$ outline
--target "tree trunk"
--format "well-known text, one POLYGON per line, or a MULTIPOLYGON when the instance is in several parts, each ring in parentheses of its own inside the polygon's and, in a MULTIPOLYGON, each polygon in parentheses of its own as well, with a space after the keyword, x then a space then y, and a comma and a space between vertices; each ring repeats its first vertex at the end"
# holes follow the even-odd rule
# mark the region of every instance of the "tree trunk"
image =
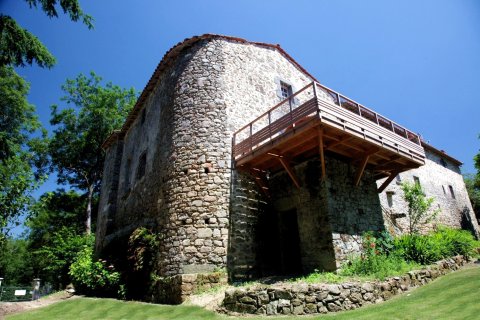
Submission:
POLYGON ((93 185, 90 185, 88 188, 87 204, 86 213, 86 219, 85 224, 86 230, 86 234, 89 235, 91 234, 91 220, 92 202, 93 194, 94 190, 93 185))

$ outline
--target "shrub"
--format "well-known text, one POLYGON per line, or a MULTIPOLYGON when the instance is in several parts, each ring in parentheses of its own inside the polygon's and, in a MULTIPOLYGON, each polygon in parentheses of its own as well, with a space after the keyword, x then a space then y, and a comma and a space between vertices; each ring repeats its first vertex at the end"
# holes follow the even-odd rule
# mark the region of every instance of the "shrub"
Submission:
POLYGON ((394 253, 394 240, 387 232, 378 233, 376 237, 373 232, 366 232, 362 237, 362 246, 363 248, 361 256, 352 258, 349 262, 342 267, 340 274, 346 276, 372 276, 376 278, 382 279, 389 276, 396 275, 409 271, 418 266, 414 263, 408 263, 400 256, 394 253))
POLYGON ((445 257, 459 255, 470 256, 475 254, 475 249, 480 245, 479 241, 476 241, 473 236, 469 231, 450 228, 444 227, 440 227, 436 233, 433 234, 441 239, 438 240, 441 241, 446 253, 445 257))
POLYGON ((441 245, 441 242, 431 237, 422 235, 412 234, 404 235, 400 237, 395 239, 395 250, 396 254, 408 261, 411 261, 422 264, 429 264, 442 259, 444 256, 444 251, 441 245))
POLYGON ((408 261, 412 261, 423 264, 429 264, 439 260, 457 255, 469 256, 474 254, 475 249, 479 244, 468 231, 442 227, 437 230, 427 235, 404 235, 394 240, 395 250, 396 254, 401 256, 408 261))
POLYGON ((409 184, 411 183, 404 182, 401 186, 404 195, 403 196, 408 205, 408 211, 407 213, 409 225, 409 233, 412 234, 418 233, 421 226, 428 223, 433 220, 436 216, 440 210, 430 210, 435 199, 426 197, 419 183, 409 184))
POLYGON ((71 265, 69 274, 77 291, 90 295, 99 296, 116 296, 120 288, 120 273, 116 272, 113 265, 107 265, 106 260, 94 260, 92 247, 88 246, 78 253, 77 257, 71 265))

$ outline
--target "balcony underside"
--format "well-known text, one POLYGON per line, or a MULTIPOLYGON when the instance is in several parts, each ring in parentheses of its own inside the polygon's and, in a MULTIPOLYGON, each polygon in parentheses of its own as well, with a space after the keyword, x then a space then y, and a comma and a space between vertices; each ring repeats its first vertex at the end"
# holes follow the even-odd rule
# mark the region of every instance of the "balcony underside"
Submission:
MULTIPOLYGON (((323 179, 327 170, 325 166, 324 153, 332 153, 337 154, 352 162, 358 168, 354 178, 357 186, 365 169, 373 170, 377 179, 388 177, 387 184, 400 172, 419 167, 425 163, 425 156, 423 148, 418 144, 402 137, 333 103, 316 98, 312 98, 294 109, 288 114, 257 131, 241 142, 234 145, 234 156, 236 168, 247 170, 261 176, 267 172, 274 173, 281 170, 286 170, 298 186, 294 173, 291 167, 315 156, 320 156, 323 179)), ((383 190, 382 186, 379 191, 383 190)))

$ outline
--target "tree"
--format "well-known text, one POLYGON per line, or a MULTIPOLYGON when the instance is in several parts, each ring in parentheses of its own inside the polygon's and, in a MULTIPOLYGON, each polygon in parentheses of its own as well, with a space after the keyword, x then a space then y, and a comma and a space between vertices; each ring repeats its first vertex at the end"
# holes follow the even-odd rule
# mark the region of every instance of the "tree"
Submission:
POLYGON ((2 235, 6 234, 6 229, 7 224, 23 213, 32 200, 31 193, 42 180, 42 171, 33 171, 32 167, 34 163, 40 166, 43 159, 41 155, 42 138, 40 130, 41 126, 36 116, 34 107, 28 103, 27 98, 29 87, 28 83, 14 72, 13 67, 3 66, 0 70, 0 227, 2 235), (29 138, 34 132, 41 135, 36 138, 29 138))
POLYGON ((76 255, 83 247, 87 243, 93 241, 88 237, 83 236, 84 224, 82 219, 86 201, 85 197, 72 190, 67 191, 60 189, 53 192, 48 192, 44 194, 31 206, 29 216, 25 223, 28 227, 28 233, 25 238, 28 242, 28 251, 31 252, 30 259, 26 264, 32 265, 35 275, 50 283, 56 288, 60 289, 70 282, 70 278, 68 274, 69 267, 76 255))
MULTIPOLYGON (((32 201, 31 192, 39 185, 42 175, 42 170, 35 172, 32 168, 33 164, 40 165, 45 164, 43 155, 45 150, 45 141, 42 137, 30 138, 33 133, 40 129, 40 125, 35 114, 35 108, 27 102, 26 96, 29 90, 29 84, 13 70, 12 66, 16 67, 35 64, 41 67, 51 68, 55 63, 55 59, 45 46, 31 33, 17 24, 15 20, 9 16, 0 14, 0 232, 0 246, 5 238, 6 226, 23 212, 32 201)), ((79 5, 78 0, 25 0, 31 8, 39 6, 50 17, 58 17, 57 7, 60 6, 64 13, 69 15, 72 21, 82 20, 89 28, 93 28, 92 19, 89 15, 84 14, 79 5)), ((43 130, 41 135, 45 136, 47 132, 43 130)))
POLYGON ((86 198, 72 190, 67 191, 60 189, 53 192, 48 192, 42 195, 35 204, 31 206, 30 214, 25 224, 28 228, 28 239, 30 242, 30 249, 35 250, 49 244, 54 233, 59 231, 63 227, 67 227, 71 229, 74 234, 82 234, 84 227, 83 215, 86 204, 86 198))
POLYGON ((473 157, 475 167, 477 170, 476 174, 468 174, 464 176, 464 179, 466 186, 472 205, 476 217, 480 222, 480 152, 473 157))
POLYGON ((409 233, 411 234, 418 233, 421 225, 428 223, 435 218, 439 211, 437 210, 430 210, 434 200, 433 198, 427 198, 424 193, 419 183, 411 184, 407 182, 403 182, 401 186, 403 192, 403 196, 408 205, 408 210, 407 215, 409 219, 409 233))
POLYGON ((0 252, 0 274, 4 279, 3 285, 7 284, 11 286, 30 284, 34 276, 33 265, 30 263, 31 259, 31 254, 27 247, 28 241, 24 239, 17 239, 7 238, 5 244, 0 252))
POLYGON ((49 153, 53 167, 58 173, 58 183, 71 185, 86 192, 87 202, 85 212, 85 228, 88 235, 91 231, 92 199, 98 193, 103 171, 104 153, 101 147, 103 142, 113 130, 120 128, 135 102, 137 97, 134 89, 123 89, 110 83, 102 86, 100 77, 91 72, 89 77, 81 74, 74 79, 68 79, 61 89, 67 94, 61 100, 69 106, 60 110, 57 105, 52 106, 52 115, 50 123, 57 127, 54 131, 49 146, 49 153))
MULTIPOLYGON (((55 63, 55 58, 42 43, 41 41, 27 30, 18 25, 14 19, 9 16, 4 15, 0 15, 0 66, 5 66, 9 65, 18 67, 19 66, 31 65, 34 63, 41 67, 51 68, 55 63)), ((74 21, 82 20, 89 29, 93 29, 93 18, 83 12, 77 0, 24 0, 29 4, 31 8, 39 6, 51 18, 58 17, 57 5, 60 5, 64 13, 69 15, 70 19, 74 21)))

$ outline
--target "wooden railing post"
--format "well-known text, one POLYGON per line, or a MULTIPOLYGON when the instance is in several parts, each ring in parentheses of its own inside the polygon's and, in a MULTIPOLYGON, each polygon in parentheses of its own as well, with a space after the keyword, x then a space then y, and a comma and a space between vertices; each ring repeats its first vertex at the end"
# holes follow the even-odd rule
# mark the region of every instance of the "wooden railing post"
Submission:
POLYGON ((272 140, 271 125, 271 112, 269 109, 268 114, 268 119, 269 133, 269 137, 270 141, 272 140))
POLYGON ((250 143, 250 152, 254 151, 253 150, 253 144, 252 137, 253 127, 252 129, 253 122, 251 122, 249 127, 250 131, 249 139, 250 143))

